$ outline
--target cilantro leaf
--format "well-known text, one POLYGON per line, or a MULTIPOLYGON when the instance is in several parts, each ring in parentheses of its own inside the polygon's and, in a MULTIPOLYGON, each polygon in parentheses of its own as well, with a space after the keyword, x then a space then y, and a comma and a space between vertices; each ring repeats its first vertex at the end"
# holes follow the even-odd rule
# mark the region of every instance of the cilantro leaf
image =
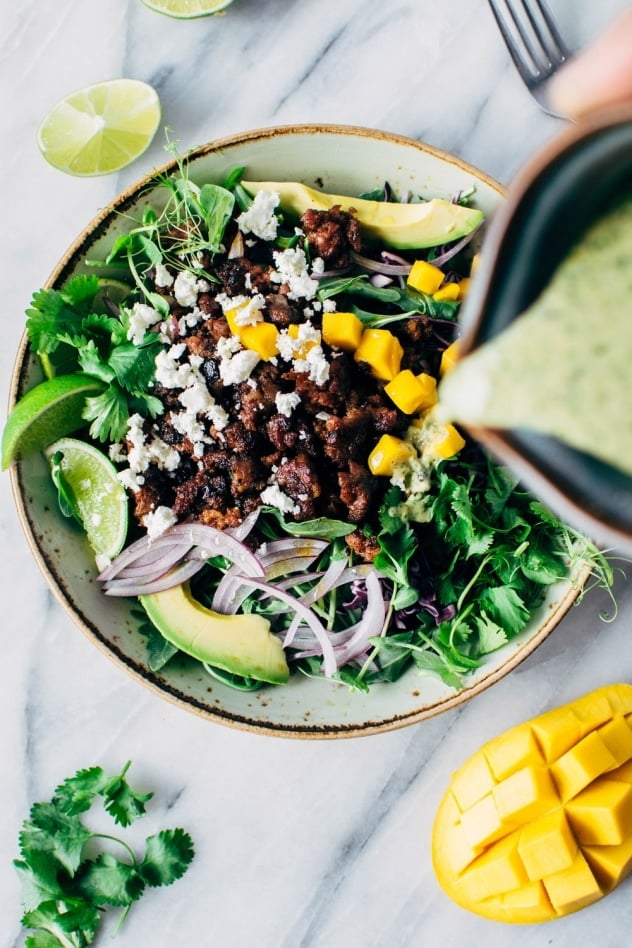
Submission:
POLYGON ((24 822, 20 837, 20 849, 25 861, 29 861, 30 856, 34 853, 46 854, 57 863, 62 866, 72 875, 77 869, 81 861, 84 846, 91 837, 90 831, 85 828, 77 816, 61 812, 58 807, 52 803, 35 803, 31 809, 30 820, 24 822))
POLYGON ((83 948, 94 940, 100 920, 99 912, 95 907, 82 901, 74 900, 64 900, 62 904, 52 900, 44 902, 23 916, 22 923, 25 927, 37 929, 36 934, 27 938, 26 945, 32 948, 47 948, 51 946, 67 948, 83 948))
POLYGON ((146 885, 135 866, 118 860, 111 853, 100 853, 94 861, 86 860, 83 864, 77 879, 78 889, 85 898, 95 905, 106 904, 116 906, 126 906, 139 898, 146 885))
POLYGON ((475 620, 478 639, 478 645, 481 654, 485 655, 499 648, 508 641, 508 636, 504 629, 495 621, 483 611, 475 620))
POLYGON ((164 830, 147 839, 145 856, 139 867, 139 871, 146 883, 150 886, 168 885, 180 878, 185 872, 193 858, 194 854, 192 838, 181 828, 164 830))
POLYGON ((106 810, 114 818, 115 822, 123 826, 128 826, 145 813, 145 805, 153 796, 152 792, 140 793, 132 789, 126 779, 126 773, 130 765, 129 761, 122 772, 107 783, 102 790, 106 810))
POLYGON ((100 395, 87 397, 83 415, 84 419, 91 422, 90 435, 96 440, 104 442, 111 441, 118 442, 123 438, 127 430, 128 422, 130 416, 127 398, 124 392, 117 383, 113 382, 100 395))
POLYGON ((51 859, 48 853, 29 849, 26 854, 28 861, 16 859, 12 863, 20 880, 23 907, 28 910, 35 908, 43 901, 62 899, 66 893, 59 881, 59 866, 57 862, 51 859))
POLYGON ((102 768, 96 766, 91 768, 84 769, 77 772, 74 777, 68 778, 56 788, 53 798, 54 803, 62 812, 72 815, 87 811, 98 794, 102 793, 109 780, 102 768))
POLYGON ((137 346, 131 342, 122 343, 114 347, 110 355, 108 363, 119 384, 130 392, 135 393, 145 391, 155 376, 155 359, 162 347, 155 334, 148 334, 153 337, 150 342, 141 346, 137 346))

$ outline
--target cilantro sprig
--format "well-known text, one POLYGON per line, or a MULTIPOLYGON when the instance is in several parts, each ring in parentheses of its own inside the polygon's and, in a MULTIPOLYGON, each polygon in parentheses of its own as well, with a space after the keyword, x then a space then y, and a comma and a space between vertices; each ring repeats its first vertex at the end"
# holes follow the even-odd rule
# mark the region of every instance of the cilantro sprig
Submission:
POLYGON ((155 376, 155 357, 162 347, 156 332, 146 332, 139 345, 128 340, 129 315, 124 306, 118 315, 100 311, 99 295, 102 283, 96 275, 79 275, 70 279, 61 290, 43 289, 35 293, 27 313, 27 332, 33 348, 38 354, 52 356, 61 347, 67 352, 74 352, 77 369, 104 382, 106 386, 103 392, 86 400, 84 417, 90 424, 90 434, 94 439, 104 442, 121 440, 125 433, 130 415, 136 412, 154 417, 164 410, 161 401, 149 392, 155 376))
POLYGON ((20 858, 13 861, 22 883, 23 925, 34 932, 26 938, 26 948, 81 948, 93 942, 107 907, 121 908, 117 931, 131 908, 147 888, 172 884, 184 874, 195 854, 191 837, 181 828, 164 830, 146 838, 144 854, 139 858, 124 840, 108 833, 91 831, 82 820, 80 815, 91 809, 99 797, 107 814, 120 826, 128 827, 145 813, 147 803, 154 793, 143 793, 131 788, 126 776, 130 765, 129 761, 119 774, 109 775, 99 766, 81 770, 58 786, 49 802, 34 804, 19 834, 20 858), (97 848, 101 839, 116 844, 122 851, 122 858, 97 848))

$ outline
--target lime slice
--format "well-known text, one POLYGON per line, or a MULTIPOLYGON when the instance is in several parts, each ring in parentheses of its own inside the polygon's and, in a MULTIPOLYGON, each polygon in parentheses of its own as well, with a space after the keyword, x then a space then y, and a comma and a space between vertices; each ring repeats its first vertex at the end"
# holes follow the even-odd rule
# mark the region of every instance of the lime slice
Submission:
POLYGON ((100 394, 104 388, 104 383, 82 373, 77 373, 47 379, 26 393, 16 404, 9 415, 2 436, 1 449, 2 469, 6 469, 14 461, 41 450, 57 439, 78 430, 86 424, 82 416, 87 397, 100 394))
POLYGON ((121 78, 97 83, 70 94, 55 105, 38 130, 38 144, 43 157, 57 169, 78 176, 99 175, 119 170, 141 155, 151 143, 161 119, 161 108, 157 94, 152 87, 141 81, 121 78))
POLYGON ((163 13, 172 17, 185 19, 212 15, 221 12, 231 4, 234 0, 143 0, 146 6, 155 11, 163 13))
POLYGON ((81 521, 91 547, 99 558, 111 559, 119 553, 126 539, 128 523, 128 502, 125 489, 118 477, 116 469, 106 455, 88 443, 72 438, 62 438, 49 446, 44 453, 52 465, 54 457, 63 477, 66 491, 70 493, 75 511, 81 521))

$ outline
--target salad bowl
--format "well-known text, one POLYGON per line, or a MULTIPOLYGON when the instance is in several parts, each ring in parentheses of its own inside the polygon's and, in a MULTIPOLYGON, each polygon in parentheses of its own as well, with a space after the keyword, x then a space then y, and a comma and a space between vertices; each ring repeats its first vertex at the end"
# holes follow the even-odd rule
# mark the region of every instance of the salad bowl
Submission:
MULTIPOLYGON (((466 678, 461 689, 446 685, 438 677, 411 669, 395 682, 372 685, 368 691, 353 690, 337 681, 293 675, 288 684, 251 691, 238 691, 210 677, 199 663, 179 654, 159 671, 149 669, 146 639, 139 620, 139 605, 137 599, 105 597, 97 578, 94 556, 81 532, 59 514, 47 463, 44 457, 36 454, 12 466, 11 472, 13 491, 26 538, 46 581, 70 617, 104 655, 160 696, 211 721, 267 734, 298 738, 333 738, 368 735, 416 723, 467 701, 510 672, 542 642, 571 607, 581 587, 581 576, 548 585, 543 604, 533 613, 525 630, 489 655, 466 678)), ((357 195, 389 184, 395 192, 412 191, 424 197, 451 199, 459 192, 474 189, 476 206, 489 218, 502 203, 502 188, 487 176, 453 156, 416 141, 367 129, 342 126, 290 126, 255 131, 202 146, 185 156, 191 181, 221 183, 235 168, 244 167, 252 180, 298 181, 334 194, 357 195)), ((92 221, 59 261, 46 286, 59 289, 71 276, 87 271, 86 260, 105 259, 116 238, 129 226, 129 218, 141 219, 143 209, 157 202, 158 175, 176 171, 176 160, 129 188, 92 221)), ((43 378, 40 365, 25 337, 16 358, 12 388, 11 405, 43 378)))

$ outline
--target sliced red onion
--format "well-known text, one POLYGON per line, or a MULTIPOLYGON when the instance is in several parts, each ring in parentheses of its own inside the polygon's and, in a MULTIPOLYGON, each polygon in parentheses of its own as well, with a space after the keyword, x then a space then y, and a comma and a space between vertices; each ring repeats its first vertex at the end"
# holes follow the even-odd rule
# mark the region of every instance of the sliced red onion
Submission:
MULTIPOLYGON (((352 258, 357 265, 370 272, 386 274, 392 276, 401 276, 406 275, 410 272, 411 264, 407 261, 395 263, 387 262, 384 260, 376 260, 351 251, 352 258)), ((396 258, 401 261, 404 258, 396 258)))
POLYGON ((314 634, 318 642, 323 659, 323 670, 326 677, 332 677, 337 670, 337 664, 333 647, 330 642, 327 631, 318 618, 311 610, 303 605, 298 599, 270 584, 248 577, 242 577, 240 581, 243 585, 248 586, 251 590, 259 592, 263 597, 276 599, 285 604, 301 618, 314 634))
POLYGON ((259 516, 260 508, 258 508, 246 516, 242 522, 242 523, 235 527, 229 527, 225 528, 225 532, 230 533, 232 536, 241 541, 245 540, 255 526, 259 516))
POLYGON ((374 286, 378 288, 383 288, 392 284, 393 282, 393 278, 381 273, 374 273, 370 278, 370 283, 374 286))
POLYGON ((104 581, 111 579, 126 570, 132 565, 145 565, 149 567, 156 562, 158 558, 172 554, 174 563, 191 548, 191 543, 187 542, 176 543, 172 538, 163 534, 163 535, 153 540, 145 536, 136 541, 126 548, 99 574, 98 579, 104 581))
POLYGON ((147 595, 165 590, 174 586, 179 585, 194 576, 204 565, 202 560, 184 560, 180 565, 168 573, 158 578, 148 582, 115 579, 105 584, 103 590, 106 595, 119 597, 147 595))
POLYGON ((340 667, 367 651, 370 644, 370 639, 379 635, 383 628, 386 617, 386 605, 382 591, 382 587, 376 570, 372 570, 366 577, 367 604, 361 619, 355 627, 354 632, 345 645, 336 651, 336 659, 340 667))
POLYGON ((440 268, 447 262, 460 252, 473 238, 480 228, 480 224, 463 238, 432 260, 432 264, 440 268))
POLYGON ((259 560, 247 546, 230 534, 207 525, 191 523, 173 525, 162 536, 168 535, 179 540, 190 540, 192 546, 197 546, 208 553, 207 558, 218 556, 224 556, 242 569, 246 575, 255 576, 264 576, 264 570, 259 560))

